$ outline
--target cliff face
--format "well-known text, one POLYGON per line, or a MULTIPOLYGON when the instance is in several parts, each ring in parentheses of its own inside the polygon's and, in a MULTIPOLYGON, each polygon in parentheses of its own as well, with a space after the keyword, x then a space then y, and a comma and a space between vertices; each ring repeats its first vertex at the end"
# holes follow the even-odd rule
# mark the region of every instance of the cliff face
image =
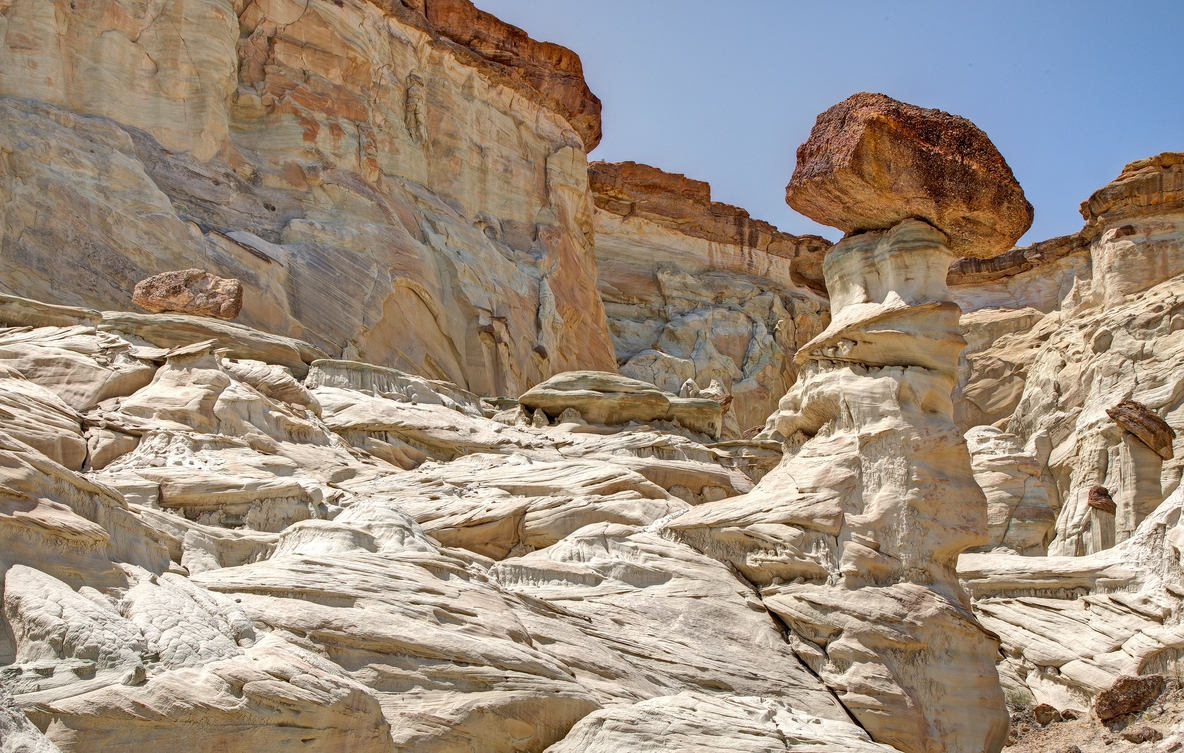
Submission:
POLYGON ((821 259, 831 244, 820 237, 795 237, 751 217, 744 210, 711 200, 709 184, 639 164, 595 162, 588 173, 596 205, 598 283, 621 372, 676 393, 689 378, 705 389, 716 378, 735 397, 732 406, 740 431, 762 425, 794 379, 793 353, 829 324, 828 306, 821 278, 821 259))
POLYGON ((133 284, 153 273, 196 266, 245 282, 244 323, 306 340, 329 354, 360 358, 450 380, 484 394, 515 394, 561 370, 615 367, 597 288, 592 201, 587 185, 585 152, 599 140, 599 103, 584 83, 575 53, 539 42, 460 1, 432 3, 416 11, 398 3, 187 0, 165 5, 110 1, 64 8, 17 0, 0 19, 0 96, 0 242, 4 287, 11 293, 100 308, 129 309, 133 284))

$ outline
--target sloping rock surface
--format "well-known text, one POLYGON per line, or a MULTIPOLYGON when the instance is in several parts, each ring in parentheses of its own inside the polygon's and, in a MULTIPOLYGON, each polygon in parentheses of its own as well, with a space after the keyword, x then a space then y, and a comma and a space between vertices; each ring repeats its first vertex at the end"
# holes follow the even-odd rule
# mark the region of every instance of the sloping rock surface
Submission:
POLYGON ((4 717, 5 737, 63 751, 140 750, 146 741, 177 751, 289 748, 316 751, 541 751, 564 740, 580 720, 597 711, 628 714, 638 704, 690 697, 700 711, 670 709, 693 730, 724 724, 724 734, 751 742, 776 729, 807 746, 836 738, 875 751, 831 692, 799 661, 780 623, 765 610, 759 593, 725 564, 665 536, 662 523, 707 500, 736 496, 753 488, 730 449, 673 433, 588 422, 510 425, 490 419, 492 407, 458 387, 359 362, 315 361, 302 379, 260 351, 258 360, 235 358, 211 338, 167 349, 95 324, 8 328, 0 336, 20 346, 19 355, 4 362, 16 387, 0 390, 14 408, 0 417, 0 579, 0 663, 14 715, 4 717), (47 423, 26 421, 14 410, 41 410, 57 405, 60 436, 77 436, 82 458, 70 469, 37 448, 47 423), (113 382, 104 369, 113 353, 147 374, 113 382), (55 378, 68 368, 90 383, 55 378))

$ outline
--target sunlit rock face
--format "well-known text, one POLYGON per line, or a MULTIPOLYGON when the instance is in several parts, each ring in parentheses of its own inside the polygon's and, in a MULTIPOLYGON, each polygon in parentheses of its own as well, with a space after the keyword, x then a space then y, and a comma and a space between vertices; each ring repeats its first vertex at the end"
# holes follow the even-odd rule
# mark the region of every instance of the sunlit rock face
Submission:
POLYGON ((7 157, 0 181, 0 267, 8 292, 102 309, 130 309, 133 285, 152 274, 195 267, 244 283, 245 303, 239 322, 268 331, 301 338, 324 350, 451 381, 484 394, 517 394, 554 373, 575 368, 616 368, 596 284, 593 203, 587 186, 585 152, 599 140, 599 102, 588 91, 575 53, 541 43, 463 2, 433 3, 416 11, 397 3, 185 0, 161 8, 112 1, 61 9, 19 1, 0 19, 0 148, 7 157))
POLYGON ((817 236, 792 236, 749 216, 743 209, 711 201, 709 184, 639 164, 592 162, 589 177, 596 204, 598 283, 621 373, 677 394, 687 379, 706 389, 714 378, 735 397, 732 407, 740 432, 763 424, 797 375, 792 359, 797 350, 824 328, 830 319, 821 277, 821 258, 830 244, 817 236))
POLYGON ((1084 555, 1121 543, 1158 504, 1178 486, 1181 473, 1181 343, 1184 315, 1180 298, 1182 205, 1181 192, 1184 179, 1180 155, 1168 153, 1129 164, 1116 180, 1094 193, 1081 207, 1088 224, 1079 233, 1038 244, 986 261, 961 259, 951 267, 950 278, 955 297, 964 308, 963 329, 970 344, 962 358, 954 415, 962 429, 989 424, 1008 431, 1035 457, 1046 494, 1059 517, 1049 538, 1051 555, 1084 555), (1142 406, 1167 428, 1141 438, 1111 414, 1124 399, 1142 406), (1117 517, 1089 505, 1089 490, 1100 486, 1114 500, 1117 517))

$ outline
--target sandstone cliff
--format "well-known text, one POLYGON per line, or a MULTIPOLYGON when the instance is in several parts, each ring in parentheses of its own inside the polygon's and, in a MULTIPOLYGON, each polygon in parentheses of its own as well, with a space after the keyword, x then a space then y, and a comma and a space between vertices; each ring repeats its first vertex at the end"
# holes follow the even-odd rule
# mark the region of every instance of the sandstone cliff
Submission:
POLYGON ((794 380, 793 354, 830 323, 820 262, 830 243, 815 236, 795 237, 751 217, 744 210, 712 200, 706 183, 634 163, 595 163, 590 166, 589 177, 596 204, 596 253, 599 272, 598 287, 608 315, 608 323, 621 373, 648 381, 675 393, 689 378, 704 388, 715 378, 734 396, 733 408, 740 431, 763 424, 794 380))
POLYGON ((134 284, 151 274, 196 266, 244 282, 247 297, 240 321, 270 332, 302 338, 331 356, 348 355, 455 382, 480 393, 513 395, 561 370, 615 367, 596 284, 592 204, 584 154, 599 141, 599 101, 588 91, 575 53, 535 41, 460 0, 428 3, 421 13, 398 3, 195 0, 147 5, 117 1, 58 8, 31 0, 16 0, 0 18, 0 271, 6 292, 98 308, 129 309, 134 284))

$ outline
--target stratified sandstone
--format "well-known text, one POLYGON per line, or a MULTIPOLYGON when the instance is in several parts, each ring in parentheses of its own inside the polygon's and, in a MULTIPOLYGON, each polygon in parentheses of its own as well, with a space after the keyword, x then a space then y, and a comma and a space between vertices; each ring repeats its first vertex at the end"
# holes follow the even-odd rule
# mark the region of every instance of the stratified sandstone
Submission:
POLYGON ((649 383, 613 374, 596 372, 566 372, 534 387, 519 398, 519 403, 530 411, 541 410, 551 417, 558 417, 570 408, 577 411, 580 416, 594 423, 617 425, 632 422, 672 421, 713 438, 719 438, 722 421, 722 408, 720 403, 709 398, 683 397, 661 391, 649 383))
POLYGON ((133 292, 132 303, 151 313, 175 312, 231 320, 237 317, 242 307, 243 292, 242 283, 238 280, 219 278, 197 269, 161 273, 138 282, 133 292))
POLYGON ((708 184, 638 163, 591 163, 588 174, 596 203, 598 281, 621 373, 651 383, 668 392, 677 392, 688 379, 705 389, 716 378, 735 398, 733 410, 740 431, 763 424, 794 379, 793 354, 828 324, 827 304, 822 288, 821 259, 830 244, 820 237, 789 235, 735 207, 712 201, 708 184))
POLYGON ((585 83, 580 57, 570 50, 555 44, 535 41, 522 30, 476 8, 470 0, 420 0, 426 17, 439 33, 476 54, 488 65, 519 87, 526 87, 547 106, 562 115, 580 135, 586 153, 594 150, 601 140, 601 103, 585 83))
POLYGON ((302 339, 330 356, 362 359, 457 384, 483 394, 515 395, 556 373, 577 368, 614 369, 616 363, 596 285, 593 203, 588 190, 585 153, 599 138, 599 110, 572 52, 538 42, 461 2, 430 3, 423 14, 397 2, 297 3, 281 0, 233 4, 212 0, 182 0, 158 11, 133 4, 79 5, 59 12, 23 4, 4 16, 0 63, 0 151, 10 156, 0 180, 0 270, 9 293, 100 310, 130 310, 133 285, 154 274, 193 267, 242 282, 246 299, 238 321, 260 331, 302 339))
MULTIPOLYGON (((727 450, 678 433, 594 423, 613 398, 583 395, 584 417, 550 426, 507 426, 487 417, 493 407, 457 386, 358 361, 314 360, 299 377, 280 361, 301 356, 293 343, 218 321, 257 357, 234 356, 205 329, 176 325, 174 335, 192 340, 165 348, 129 332, 128 314, 115 313, 116 329, 98 323, 9 328, 0 332, 5 412, 0 415, 0 602, 0 664, 12 703, 0 708, 0 732, 48 751, 130 750, 148 741, 174 751, 288 749, 316 751, 544 751, 593 711, 624 713, 640 704, 692 695, 728 737, 746 740, 755 697, 779 715, 767 731, 805 728, 807 741, 842 739, 875 751, 830 692, 807 670, 750 587, 725 565, 651 528, 703 502, 736 496, 753 488, 727 450), (30 442, 72 464, 68 469, 30 442)), ((18 315, 85 319, 85 314, 18 300, 9 304, 18 315)), ((139 314, 132 321, 139 332, 152 333, 199 317, 139 314)), ((712 399, 689 399, 716 416, 721 406, 712 399)))
POLYGON ((1122 679, 1173 671, 1184 644, 1178 618, 1182 608, 1180 560, 1184 534, 1180 519, 1184 490, 1177 490, 1146 518, 1130 538, 1106 550, 1083 556, 1018 557, 1010 554, 963 554, 957 570, 975 599, 975 610, 986 627, 1000 636, 1003 649, 999 667, 1001 680, 1012 696, 1086 714, 1100 698, 1104 707, 1141 683, 1122 679))
POLYGON ((1045 488, 1040 460, 1035 452, 1020 446, 1016 438, 994 427, 976 426, 965 433, 974 476, 987 498, 988 542, 977 549, 985 551, 1001 548, 1025 555, 1045 555, 1056 521, 1056 511, 1045 488))
POLYGON ((820 115, 807 141, 798 148, 796 169, 786 191, 786 200, 792 208, 819 222, 850 232, 889 228, 908 218, 924 219, 947 234, 950 249, 958 256, 989 258, 1008 250, 1031 225, 1033 212, 1009 166, 984 133, 964 118, 899 102, 883 94, 858 93, 820 115))
MULTIPOLYGON (((1048 557, 1018 557, 1004 552, 962 555, 958 572, 973 595, 975 612, 1002 640, 1001 679, 1010 696, 1084 714, 1100 699, 1121 696, 1134 682, 1121 679, 1173 672, 1184 644, 1177 627, 1184 604, 1180 597, 1180 439, 1181 376, 1184 321, 1179 254, 1182 217, 1176 198, 1178 155, 1167 154, 1130 164, 1115 182, 1099 190, 1082 208, 1088 223, 1080 233, 1023 250, 1057 258, 1003 280, 961 280, 959 301, 980 309, 962 320, 975 350, 962 372, 967 424, 993 422, 1025 444, 1022 456, 983 456, 999 475, 981 480, 989 497, 1005 491, 1004 477, 1031 482, 1033 456, 1040 483, 1057 517, 1048 557), (978 398, 1006 393, 996 408, 978 398)), ((951 276, 973 274, 978 264, 964 261, 951 268, 951 276)), ((970 441, 997 430, 979 427, 968 431, 970 441)))

